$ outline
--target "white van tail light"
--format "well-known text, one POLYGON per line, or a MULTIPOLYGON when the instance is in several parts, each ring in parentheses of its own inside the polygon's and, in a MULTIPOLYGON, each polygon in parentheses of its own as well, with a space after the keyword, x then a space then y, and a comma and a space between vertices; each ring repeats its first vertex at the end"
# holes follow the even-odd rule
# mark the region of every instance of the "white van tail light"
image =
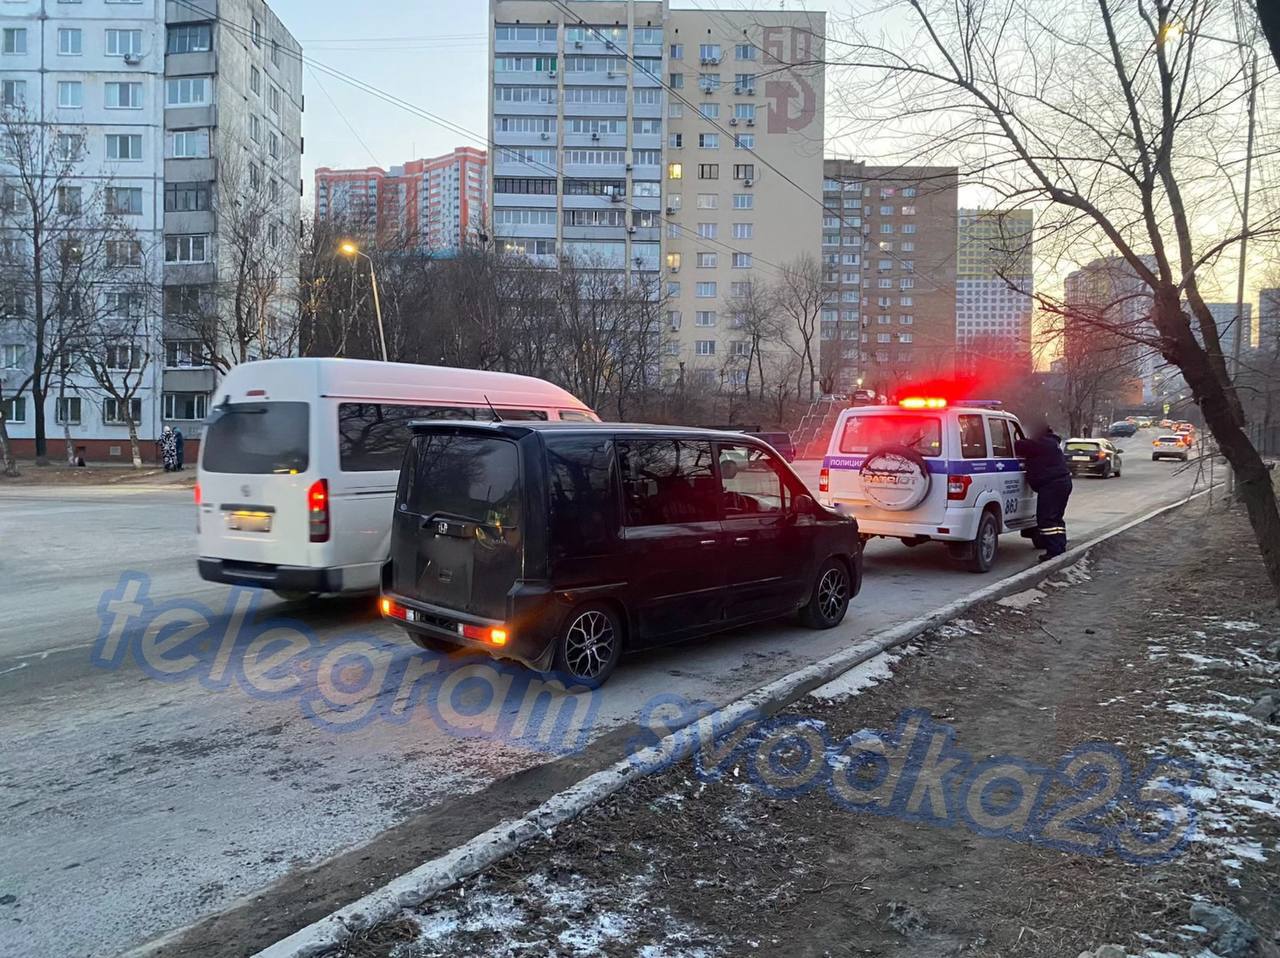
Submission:
POLYGON ((307 494, 310 536, 310 542, 319 543, 330 541, 330 512, 327 479, 318 479, 310 487, 307 494))
POLYGON ((820 470, 818 490, 821 493, 828 493, 830 490, 830 472, 828 468, 824 467, 820 470))
POLYGON ((947 493, 948 500, 957 500, 961 501, 966 499, 972 482, 972 476, 965 474, 948 476, 947 493))

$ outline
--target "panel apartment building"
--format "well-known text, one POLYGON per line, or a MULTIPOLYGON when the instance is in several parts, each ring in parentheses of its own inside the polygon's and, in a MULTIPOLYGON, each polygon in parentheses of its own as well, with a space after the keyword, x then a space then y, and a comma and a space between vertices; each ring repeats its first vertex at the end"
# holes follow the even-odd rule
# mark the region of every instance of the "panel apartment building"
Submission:
POLYGON ((950 377, 956 370, 956 279, 958 171, 955 167, 869 166, 864 161, 827 159, 823 186, 824 204, 821 245, 828 299, 822 318, 823 372, 840 392, 862 386, 890 395, 911 381, 950 377))
POLYGON ((494 233, 501 247, 552 267, 564 257, 605 266, 658 291, 667 308, 667 374, 705 389, 742 380, 747 343, 732 306, 749 284, 776 281, 778 267, 807 253, 816 257, 821 211, 824 86, 820 60, 823 14, 672 9, 665 0, 491 0, 491 205, 494 233))
POLYGON ((956 334, 961 366, 974 371, 996 367, 1031 371, 1032 326, 1034 282, 1033 251, 1034 216, 1031 210, 995 211, 960 209, 958 219, 956 334))
POLYGON ((390 168, 340 169, 319 166, 315 173, 315 201, 317 218, 339 223, 370 236, 386 247, 414 248, 433 253, 450 254, 476 239, 487 228, 488 158, 485 151, 471 147, 460 147, 442 156, 411 161, 390 168))
MULTIPOLYGON (((101 232, 121 231, 128 240, 107 240, 103 271, 81 295, 95 297, 88 308, 106 345, 111 380, 142 377, 142 385, 121 405, 72 351, 44 412, 51 456, 61 457, 65 424, 81 454, 90 459, 128 459, 127 417, 135 422, 148 458, 164 425, 174 425, 196 440, 218 377, 202 342, 211 327, 224 328, 235 261, 230 234, 248 206, 268 212, 253 224, 262 234, 249 239, 279 256, 283 271, 276 298, 267 303, 255 327, 270 330, 284 318, 295 280, 301 197, 302 49, 265 3, 255 0, 86 0, 73 3, 6 0, 0 22, 0 99, 7 123, 21 123, 56 148, 44 154, 46 181, 56 176, 62 224, 97 223, 101 232)), ((0 372, 8 430, 20 455, 32 454, 36 415, 30 390, 14 393, 33 370, 33 282, 29 211, 6 192, 0 211, 0 372)), ((260 347, 251 334, 244 350, 218 349, 235 361, 255 358, 260 347)), ((0 149, 0 181, 15 183, 14 156, 0 149)))

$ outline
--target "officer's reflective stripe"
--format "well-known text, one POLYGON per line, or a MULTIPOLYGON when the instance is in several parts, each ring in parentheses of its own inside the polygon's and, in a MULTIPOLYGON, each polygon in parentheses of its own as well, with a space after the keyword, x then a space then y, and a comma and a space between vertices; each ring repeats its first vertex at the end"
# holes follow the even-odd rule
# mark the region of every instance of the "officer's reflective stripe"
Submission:
MULTIPOLYGON (((1023 463, 1017 459, 1006 459, 944 460, 928 457, 925 461, 928 472, 933 474, 954 475, 1005 475, 1022 474, 1025 470, 1023 463)), ((865 455, 857 456, 828 456, 823 459, 823 467, 832 470, 857 471, 861 469, 866 459, 865 455)))

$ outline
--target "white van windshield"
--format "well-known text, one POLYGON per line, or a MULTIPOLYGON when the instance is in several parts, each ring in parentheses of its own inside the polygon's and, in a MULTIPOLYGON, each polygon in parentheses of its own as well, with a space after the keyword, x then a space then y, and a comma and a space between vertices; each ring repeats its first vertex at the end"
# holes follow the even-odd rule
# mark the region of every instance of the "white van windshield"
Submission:
POLYGON ((925 416, 883 415, 856 415, 847 420, 840 442, 840 452, 848 454, 864 454, 888 446, 905 446, 926 457, 936 457, 941 455, 941 422, 938 418, 925 416))
POLYGON ((306 472, 309 460, 309 405, 304 402, 226 403, 215 407, 205 426, 201 466, 206 472, 243 474, 290 474, 306 472))

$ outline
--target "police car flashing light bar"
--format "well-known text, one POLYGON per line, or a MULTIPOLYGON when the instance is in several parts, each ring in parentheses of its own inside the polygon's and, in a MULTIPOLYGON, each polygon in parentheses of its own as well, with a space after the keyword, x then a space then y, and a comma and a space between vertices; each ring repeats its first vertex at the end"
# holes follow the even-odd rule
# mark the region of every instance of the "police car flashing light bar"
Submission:
MULTIPOLYGON (((913 396, 900 399, 898 404, 901 408, 913 410, 938 410, 947 408, 950 402, 946 399, 939 397, 923 397, 913 396)), ((965 407, 994 409, 1002 407, 1002 402, 998 400, 964 400, 959 404, 965 407)))

